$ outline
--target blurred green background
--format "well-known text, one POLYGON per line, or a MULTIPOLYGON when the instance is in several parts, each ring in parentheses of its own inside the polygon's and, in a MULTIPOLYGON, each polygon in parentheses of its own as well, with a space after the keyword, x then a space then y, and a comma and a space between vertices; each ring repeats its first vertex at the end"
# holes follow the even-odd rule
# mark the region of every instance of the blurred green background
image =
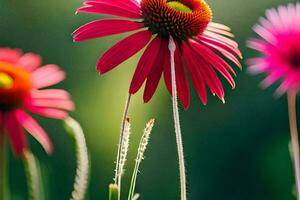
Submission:
MULTIPOLYGON (((264 76, 250 77, 245 70, 240 71, 236 68, 238 75, 236 79, 237 87, 234 91, 226 86, 226 105, 210 95, 208 106, 204 107, 193 90, 190 107, 187 111, 180 109, 188 178, 188 195, 190 200, 293 200, 292 190, 294 181, 288 149, 289 133, 286 98, 275 99, 273 95, 274 88, 260 90, 259 83, 264 76)), ((130 81, 139 56, 135 56, 107 75, 99 76, 95 69, 95 63, 100 55, 123 35, 115 36, 76 44, 72 42, 71 34, 75 28, 93 19, 97 19, 102 16, 83 14, 74 15, 75 11, 83 2, 78 0, 0 0, 0 46, 5 47, 21 48, 26 52, 31 51, 42 55, 45 63, 54 63, 60 65, 67 73, 67 79, 58 87, 64 87, 72 93, 77 109, 72 114, 82 125, 85 131, 91 158, 91 179, 87 199, 107 199, 107 188, 114 174, 114 164, 117 147, 121 117, 130 81)), ((144 125, 153 116, 157 121, 146 154, 146 158, 141 167, 141 173, 138 178, 137 192, 141 192, 141 199, 150 200, 179 200, 179 184, 175 138, 172 119, 171 100, 163 83, 150 103, 143 104, 141 92, 134 96, 130 111, 133 132, 128 162, 124 179, 124 188, 128 188, 137 147, 144 125)), ((38 118, 53 140, 55 147, 55 153, 50 157, 45 154, 39 144, 30 138, 32 150, 40 160, 48 200, 65 200, 70 198, 75 170, 74 145, 62 128, 62 122, 53 120, 38 118)), ((223 23, 231 27, 246 58, 256 55, 245 47, 245 39, 255 35, 251 28, 264 13, 264 9, 295 1, 277 0, 254 0, 250 1, 238 0, 207 0, 214 12, 214 21, 223 23)), ((20 200, 27 199, 26 185, 22 162, 18 160, 10 153, 9 165, 12 200, 20 200)))

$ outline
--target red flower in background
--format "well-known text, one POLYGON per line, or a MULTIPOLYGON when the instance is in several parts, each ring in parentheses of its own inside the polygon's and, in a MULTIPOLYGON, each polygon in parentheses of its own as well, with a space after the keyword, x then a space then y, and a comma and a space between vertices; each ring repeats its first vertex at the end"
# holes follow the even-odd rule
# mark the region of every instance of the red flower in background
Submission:
POLYGON ((162 74, 169 92, 172 93, 171 84, 171 78, 170 55, 168 48, 169 36, 172 36, 176 42, 177 48, 175 54, 176 81, 177 83, 178 95, 184 107, 188 109, 190 102, 190 93, 186 71, 188 71, 199 96, 205 105, 207 102, 207 95, 206 86, 224 102, 224 90, 221 82, 216 72, 222 75, 234 89, 235 83, 231 75, 235 73, 231 66, 221 57, 223 56, 241 68, 239 60, 241 56, 237 43, 227 37, 234 37, 230 32, 230 28, 221 24, 211 22, 212 16, 211 10, 204 0, 183 0, 177 1, 155 0, 86 0, 83 7, 79 8, 78 12, 102 14, 110 15, 130 19, 104 19, 91 22, 77 29, 74 33, 74 41, 78 42, 132 31, 136 32, 122 40, 109 49, 99 60, 97 64, 97 70, 102 74, 111 70, 135 54, 146 46, 146 48, 138 64, 132 79, 129 91, 132 95, 140 89, 144 82, 146 82, 144 93, 144 101, 147 102, 151 99, 156 90, 162 74))
POLYGON ((41 126, 26 112, 26 110, 39 115, 51 118, 60 119, 65 119, 68 115, 67 111, 71 111, 74 107, 73 103, 70 99, 70 95, 64 90, 60 89, 42 89, 56 84, 62 81, 65 77, 65 73, 56 65, 49 65, 41 66, 41 57, 32 53, 23 54, 19 49, 0 48, 0 130, 1 128, 0 134, 3 134, 3 130, 7 135, 15 153, 20 156, 27 148, 26 137, 24 133, 23 128, 27 130, 32 136, 36 138, 43 147, 47 153, 51 153, 53 148, 50 140, 48 136, 41 126))

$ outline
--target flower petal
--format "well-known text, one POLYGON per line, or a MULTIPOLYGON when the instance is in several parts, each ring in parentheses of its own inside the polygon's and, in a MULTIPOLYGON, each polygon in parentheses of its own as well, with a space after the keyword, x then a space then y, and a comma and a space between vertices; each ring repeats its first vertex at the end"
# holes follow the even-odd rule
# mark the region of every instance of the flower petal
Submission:
POLYGON ((233 47, 238 48, 238 44, 233 40, 222 35, 208 31, 204 31, 202 35, 206 37, 208 37, 217 41, 226 43, 228 45, 233 47))
POLYGON ((85 2, 85 6, 78 9, 77 12, 95 13, 98 14, 106 14, 115 16, 131 18, 136 19, 142 18, 141 12, 139 8, 133 3, 130 4, 128 0, 122 3, 121 1, 87 1, 85 2))
POLYGON ((27 147, 27 142, 24 133, 20 124, 17 120, 15 115, 15 111, 11 111, 4 114, 4 126, 7 131, 10 143, 11 143, 13 150, 16 155, 20 155, 23 154, 27 147))
POLYGON ((234 63, 240 68, 241 68, 241 64, 238 59, 237 57, 242 58, 241 52, 240 52, 238 48, 233 48, 227 45, 225 44, 227 43, 222 43, 218 41, 213 40, 209 38, 205 38, 205 36, 201 36, 197 38, 203 43, 209 47, 218 51, 221 53, 230 60, 234 63))
POLYGON ((17 110, 15 115, 18 122, 40 143, 48 154, 51 154, 53 150, 53 146, 51 141, 47 134, 44 130, 33 118, 23 111, 21 110, 17 110))
POLYGON ((31 53, 27 53, 25 54, 18 60, 17 65, 18 65, 31 72, 32 71, 39 67, 41 65, 42 61, 41 57, 39 55, 31 53))
POLYGON ((203 76, 199 70, 199 66, 195 62, 195 57, 193 57, 193 53, 189 46, 187 46, 184 42, 183 44, 183 55, 185 60, 186 66, 188 70, 191 77, 192 81, 199 96, 203 104, 206 105, 207 103, 207 94, 205 85, 204 81, 203 76))
POLYGON ((32 90, 31 93, 31 97, 35 99, 56 99, 67 100, 71 98, 70 94, 64 90, 62 89, 45 89, 43 90, 32 90))
POLYGON ((141 58, 136 69, 133 77, 131 83, 129 91, 132 94, 136 93, 142 85, 146 78, 150 72, 153 66, 159 51, 159 46, 160 48, 161 41, 160 37, 156 37, 156 38, 152 40, 146 49, 141 58))
POLYGON ((4 62, 8 62, 14 64, 17 62, 22 55, 22 51, 18 49, 2 48, 0 48, 0 63, 1 61, 4 62))
POLYGON ((62 120, 66 118, 68 115, 68 113, 64 111, 58 109, 46 108, 39 107, 26 105, 27 109, 34 113, 45 117, 57 119, 62 119, 62 120))
POLYGON ((159 50, 159 52, 154 64, 148 76, 147 77, 146 86, 145 84, 144 94, 143 98, 145 103, 149 102, 156 90, 158 85, 163 71, 165 60, 168 59, 168 43, 166 40, 162 40, 161 43, 159 50))
POLYGON ((93 21, 80 27, 73 33, 74 35, 74 41, 77 42, 83 41, 95 38, 98 38, 111 35, 123 33, 131 31, 140 29, 144 27, 145 26, 141 23, 137 23, 132 21, 124 20, 112 19, 109 19, 105 20, 99 20, 93 21))
POLYGON ((210 22, 208 26, 211 27, 218 29, 224 30, 229 32, 230 31, 231 31, 230 27, 227 26, 219 23, 211 22, 210 22))
POLYGON ((97 69, 99 72, 103 74, 109 71, 117 66, 135 54, 143 48, 148 43, 151 38, 152 33, 149 30, 145 31, 138 32, 122 40, 116 44, 107 51, 104 54, 99 60, 97 64, 97 69))
POLYGON ((234 35, 230 32, 226 30, 214 27, 215 26, 208 25, 206 30, 209 31, 219 34, 224 35, 230 37, 234 37, 234 35))
POLYGON ((45 108, 52 108, 61 109, 65 110, 70 111, 74 110, 74 103, 70 100, 52 99, 32 99, 31 102, 33 106, 45 108))
POLYGON ((221 58, 211 50, 205 46, 201 44, 194 41, 190 40, 190 43, 193 48, 197 54, 201 57, 205 58, 205 60, 211 64, 229 83, 232 87, 233 88, 235 88, 235 82, 232 77, 230 73, 227 70, 233 71, 233 69, 221 58))
MULTIPOLYGON (((223 102, 224 100, 224 90, 221 82, 214 71, 209 64, 210 63, 205 62, 205 60, 203 59, 195 59, 196 63, 198 63, 199 70, 200 70, 203 75, 203 78, 213 94, 216 94, 223 102)), ((196 56, 195 53, 194 55, 196 56)))
MULTIPOLYGON (((0 129, 2 129, 4 125, 4 112, 3 114, 0 110, 0 129)), ((2 134, 1 132, 0 134, 2 134)))
POLYGON ((65 79, 65 73, 56 65, 50 64, 39 68, 32 72, 32 80, 34 87, 38 88, 42 88, 57 84, 58 83, 65 79))

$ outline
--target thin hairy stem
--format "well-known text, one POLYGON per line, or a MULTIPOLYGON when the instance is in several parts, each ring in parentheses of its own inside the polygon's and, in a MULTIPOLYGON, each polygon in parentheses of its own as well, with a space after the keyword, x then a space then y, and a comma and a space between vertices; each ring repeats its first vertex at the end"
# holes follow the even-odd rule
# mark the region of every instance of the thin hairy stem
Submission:
POLYGON ((0 200, 4 200, 6 196, 6 176, 7 178, 6 169, 6 150, 4 138, 4 133, 0 126, 0 200))
POLYGON ((299 140, 297 126, 296 106, 296 92, 294 91, 290 91, 288 94, 288 99, 289 119, 290 127, 291 139, 292 149, 293 161, 295 173, 295 177, 297 193, 297 199, 299 200, 300 198, 300 167, 299 148, 299 140))
POLYGON ((89 171, 89 159, 87 146, 84 134, 80 124, 74 119, 70 117, 67 117, 64 122, 66 129, 69 135, 73 138, 75 142, 76 156, 77 161, 76 174, 72 193, 71 200, 81 200, 85 199, 85 195, 88 187, 89 171))
POLYGON ((123 142, 124 138, 124 133, 126 121, 128 114, 131 97, 131 94, 128 94, 128 97, 126 101, 123 115, 121 124, 120 135, 118 149, 116 164, 115 175, 115 179, 114 177, 115 184, 117 184, 119 188, 118 189, 119 194, 118 196, 118 200, 120 200, 121 188, 121 175, 122 177, 120 166, 120 158, 122 147, 123 142))
POLYGON ((186 182, 185 165, 183 147, 180 124, 178 107, 177 96, 176 80, 175 67, 175 61, 174 56, 176 48, 176 46, 172 36, 170 36, 169 45, 170 56, 171 66, 172 89, 172 96, 173 112, 175 129, 177 146, 178 152, 179 163, 180 179, 181 196, 181 200, 185 200, 187 199, 186 194, 186 182))
POLYGON ((136 158, 135 165, 131 181, 129 193, 128 198, 128 200, 133 200, 134 198, 134 196, 136 200, 137 197, 135 197, 135 191, 136 183, 140 165, 143 159, 144 159, 144 155, 147 147, 152 129, 154 125, 154 119, 151 119, 146 125, 145 129, 140 141, 138 150, 136 158))
POLYGON ((43 189, 42 185, 40 169, 38 161, 36 159, 32 153, 28 150, 24 152, 23 159, 24 164, 25 168, 26 177, 27 181, 28 192, 29 196, 28 200, 40 200, 44 199, 43 189))

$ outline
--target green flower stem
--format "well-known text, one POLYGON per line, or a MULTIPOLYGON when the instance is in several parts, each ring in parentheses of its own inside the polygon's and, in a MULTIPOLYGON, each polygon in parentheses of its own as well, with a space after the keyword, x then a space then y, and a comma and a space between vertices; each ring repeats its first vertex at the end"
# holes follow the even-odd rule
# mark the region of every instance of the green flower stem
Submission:
POLYGON ((176 140, 178 153, 179 168, 180 174, 180 180, 181 196, 181 200, 185 200, 187 199, 186 194, 186 182, 185 165, 183 147, 180 124, 178 107, 177 96, 176 80, 175 65, 175 61, 174 56, 176 48, 176 46, 172 36, 170 36, 169 45, 170 57, 171 65, 171 69, 172 89, 172 97, 173 109, 174 123, 176 136, 176 140))
MULTIPOLYGON (((128 200, 133 200, 135 195, 135 188, 140 165, 142 161, 144 158, 144 154, 146 150, 149 140, 152 129, 154 125, 154 119, 151 119, 146 125, 145 129, 140 141, 138 150, 136 158, 135 165, 131 181, 129 193, 128 198, 128 200)), ((134 198, 137 199, 137 197, 134 198)))
POLYGON ((120 158, 124 136, 125 125, 128 114, 131 97, 131 94, 128 94, 128 97, 126 101, 123 115, 121 124, 120 135, 118 149, 116 164, 115 174, 115 178, 114 179, 116 185, 117 183, 118 187, 118 192, 119 192, 118 196, 118 200, 120 200, 121 192, 121 176, 122 176, 120 167, 119 162, 120 162, 120 158))
POLYGON ((40 170, 39 165, 36 159, 32 153, 28 150, 26 152, 25 150, 23 157, 23 161, 25 169, 28 190, 29 200, 40 200, 44 199, 43 189, 42 184, 40 170))
POLYGON ((129 193, 128 200, 132 200, 132 199, 134 195, 136 183, 138 173, 139 165, 140 167, 140 162, 136 162, 133 173, 132 177, 131 182, 129 193))
POLYGON ((74 119, 70 117, 69 117, 64 120, 65 125, 65 128, 71 138, 75 140, 76 157, 77 161, 76 174, 72 193, 71 200, 81 200, 85 199, 86 192, 88 187, 89 173, 89 165, 90 167, 89 160, 88 151, 84 134, 80 124, 74 119))
POLYGON ((6 162, 6 147, 5 143, 4 134, 3 130, 0 127, 0 200, 8 199, 7 198, 7 179, 6 162))
POLYGON ((297 199, 299 200, 300 198, 300 167, 299 148, 299 139, 297 125, 296 106, 296 92, 294 91, 290 91, 288 94, 288 102, 289 116, 290 128, 291 138, 293 161, 295 173, 295 177, 297 194, 297 199))

